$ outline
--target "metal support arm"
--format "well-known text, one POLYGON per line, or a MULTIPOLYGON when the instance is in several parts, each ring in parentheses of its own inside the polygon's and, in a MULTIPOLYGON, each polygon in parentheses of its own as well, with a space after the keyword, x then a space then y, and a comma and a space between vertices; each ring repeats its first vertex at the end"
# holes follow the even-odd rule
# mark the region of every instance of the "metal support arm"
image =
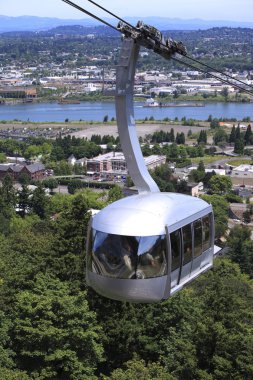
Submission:
POLYGON ((124 37, 116 73, 116 95, 115 99, 117 123, 120 141, 130 175, 139 193, 152 192, 158 192, 160 191, 157 185, 148 172, 141 150, 136 131, 134 115, 133 98, 134 79, 136 67, 140 46, 131 38, 125 38, 124 37))

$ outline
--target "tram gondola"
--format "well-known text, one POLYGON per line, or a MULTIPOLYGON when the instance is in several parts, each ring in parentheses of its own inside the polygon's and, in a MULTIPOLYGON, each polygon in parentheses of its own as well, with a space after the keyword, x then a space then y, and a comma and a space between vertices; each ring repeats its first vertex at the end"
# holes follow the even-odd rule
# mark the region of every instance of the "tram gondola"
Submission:
POLYGON ((111 204, 93 216, 90 227, 87 260, 87 276, 88 284, 94 288, 99 294, 113 299, 136 302, 156 302, 165 299, 174 294, 199 275, 212 267, 215 250, 214 241, 214 225, 212 207, 203 200, 182 194, 158 192, 136 195, 125 198, 111 204))

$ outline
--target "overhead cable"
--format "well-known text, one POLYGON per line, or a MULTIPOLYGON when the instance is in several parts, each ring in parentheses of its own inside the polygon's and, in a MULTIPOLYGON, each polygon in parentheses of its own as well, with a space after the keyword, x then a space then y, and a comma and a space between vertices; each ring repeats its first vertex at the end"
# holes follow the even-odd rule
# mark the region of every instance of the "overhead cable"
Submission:
MULTIPOLYGON (((208 68, 209 69, 229 78, 233 80, 233 83, 226 79, 220 77, 210 72, 195 66, 189 63, 174 57, 169 57, 179 63, 192 68, 195 70, 199 70, 203 73, 207 74, 216 79, 222 82, 235 87, 240 90, 253 96, 253 92, 242 87, 235 83, 235 81, 253 89, 253 86, 249 85, 242 81, 238 79, 234 78, 230 75, 222 72, 196 59, 185 54, 181 54, 188 59, 208 68)), ((69 0, 61 0, 64 2, 82 12, 90 16, 109 27, 118 32, 121 31, 108 22, 83 8, 73 2, 69 0)), ((92 0, 86 0, 89 2, 126 24, 135 31, 138 31, 138 28, 137 28, 118 16, 108 10, 92 0)), ((161 41, 160 44, 165 47, 167 46, 161 41)))
POLYGON ((183 60, 173 57, 171 57, 171 59, 179 63, 192 68, 195 70, 198 70, 222 82, 237 88, 237 89, 249 94, 249 95, 253 96, 253 92, 249 90, 246 90, 245 88, 238 85, 234 83, 231 83, 230 81, 220 77, 203 69, 198 68, 195 66, 183 60))
POLYGON ((61 0, 64 2, 80 11, 92 17, 102 23, 117 31, 118 33, 118 29, 111 24, 95 15, 92 13, 83 8, 69 0, 61 0))

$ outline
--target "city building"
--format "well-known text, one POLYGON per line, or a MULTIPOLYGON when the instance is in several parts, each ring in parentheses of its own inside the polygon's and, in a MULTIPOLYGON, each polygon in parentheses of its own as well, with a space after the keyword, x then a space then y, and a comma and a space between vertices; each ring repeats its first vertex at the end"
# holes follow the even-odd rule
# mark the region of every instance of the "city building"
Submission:
POLYGON ((239 166, 234 168, 233 169, 231 175, 232 184, 234 185, 245 186, 253 186, 253 165, 243 164, 239 166))
POLYGON ((45 168, 43 164, 19 165, 21 164, 1 164, 0 167, 0 180, 4 179, 6 175, 10 175, 14 181, 18 181, 21 176, 25 174, 31 179, 38 180, 42 180, 45 176, 45 168))
MULTIPOLYGON (((128 173, 125 158, 122 152, 111 152, 104 154, 100 155, 92 159, 87 160, 87 174, 93 175, 95 173, 107 175, 109 174, 114 175, 127 175, 128 173)), ((166 156, 152 155, 144 158, 146 165, 149 170, 161 165, 166 162, 166 156)))

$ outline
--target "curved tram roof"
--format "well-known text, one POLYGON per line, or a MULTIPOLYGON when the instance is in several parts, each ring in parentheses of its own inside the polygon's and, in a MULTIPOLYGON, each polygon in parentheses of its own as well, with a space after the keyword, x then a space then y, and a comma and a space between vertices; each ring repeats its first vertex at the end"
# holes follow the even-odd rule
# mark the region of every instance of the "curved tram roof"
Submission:
POLYGON ((93 219, 92 227, 97 230, 113 234, 133 236, 148 236, 165 234, 165 226, 170 227, 179 223, 183 220, 186 220, 194 215, 194 219, 202 216, 207 213, 212 211, 211 206, 201 199, 182 194, 172 193, 164 193, 159 192, 155 193, 148 193, 135 195, 122 199, 111 204, 95 215, 93 219))

